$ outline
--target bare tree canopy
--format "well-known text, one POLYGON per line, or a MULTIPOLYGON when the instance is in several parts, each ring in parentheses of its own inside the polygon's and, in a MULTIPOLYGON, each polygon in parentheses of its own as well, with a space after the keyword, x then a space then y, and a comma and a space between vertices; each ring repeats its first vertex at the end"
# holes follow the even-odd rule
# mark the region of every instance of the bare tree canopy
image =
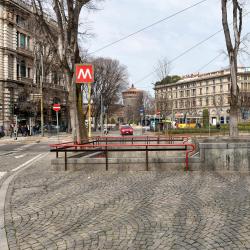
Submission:
POLYGON ((222 12, 222 22, 225 38, 226 44, 229 60, 230 66, 231 80, 230 103, 230 136, 238 136, 238 124, 239 102, 239 88, 237 84, 237 62, 238 54, 241 42, 242 20, 242 8, 238 0, 232 0, 233 8, 233 14, 232 12, 233 20, 233 32, 230 31, 228 20, 228 6, 229 0, 221 0, 222 12))
POLYGON ((103 104, 108 110, 111 105, 118 103, 121 98, 121 94, 123 90, 125 90, 128 86, 128 75, 126 67, 120 64, 118 60, 114 60, 109 58, 104 58, 100 57, 94 59, 91 61, 94 66, 95 72, 95 83, 92 89, 92 93, 93 107, 94 107, 93 112, 94 117, 99 121, 101 110, 101 97, 102 95, 103 104))
POLYGON ((158 80, 160 81, 167 77, 169 74, 171 70, 171 66, 170 63, 167 58, 162 58, 164 59, 158 60, 155 70, 158 80))

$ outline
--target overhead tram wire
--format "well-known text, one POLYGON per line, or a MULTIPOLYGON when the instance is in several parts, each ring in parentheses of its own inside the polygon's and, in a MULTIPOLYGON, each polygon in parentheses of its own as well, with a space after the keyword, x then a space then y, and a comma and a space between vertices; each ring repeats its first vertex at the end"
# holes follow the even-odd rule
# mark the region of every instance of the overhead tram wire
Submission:
POLYGON ((220 57, 221 57, 221 55, 225 52, 222 52, 217 55, 207 63, 198 69, 196 72, 199 72, 205 68, 213 62, 220 57))
MULTIPOLYGON (((177 56, 170 60, 169 63, 172 63, 189 52, 199 46, 212 38, 218 34, 223 31, 223 28, 222 28, 206 38, 197 43, 193 46, 184 51, 177 56)), ((135 84, 140 82, 146 79, 158 70, 156 69, 152 71, 140 79, 134 82, 135 84)), ((243 17, 248 15, 250 12, 247 12, 243 17)), ((234 23, 230 23, 231 26, 234 23)))
MULTIPOLYGON (((222 55, 224 54, 224 51, 221 52, 208 62, 197 70, 195 71, 198 72, 199 72, 205 68, 217 59, 222 55)), ((241 43, 243 43, 245 45, 243 42, 245 37, 247 37, 250 33, 245 34, 242 38, 241 41, 241 43)))
POLYGON ((95 53, 105 49, 128 38, 133 36, 141 32, 158 24, 174 17, 188 10, 197 6, 198 5, 203 4, 201 3, 205 2, 209 0, 204 0, 200 1, 179 11, 171 15, 157 21, 136 31, 119 39, 104 46, 94 51, 89 53, 89 55, 91 55, 95 53))
MULTIPOLYGON (((198 43, 184 51, 177 56, 170 60, 169 63, 172 63, 189 52, 199 46, 215 36, 220 33, 223 29, 221 29, 219 30, 198 43)), ((152 71, 146 75, 142 78, 135 82, 135 84, 146 79, 147 78, 157 71, 157 69, 156 69, 152 71)))

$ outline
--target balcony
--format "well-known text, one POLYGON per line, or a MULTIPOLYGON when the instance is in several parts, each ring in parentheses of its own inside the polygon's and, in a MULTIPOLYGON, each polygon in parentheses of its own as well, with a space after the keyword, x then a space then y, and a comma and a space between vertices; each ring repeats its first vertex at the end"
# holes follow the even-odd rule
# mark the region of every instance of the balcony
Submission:
POLYGON ((17 78, 18 81, 23 83, 26 84, 32 85, 33 81, 33 79, 25 77, 19 76, 17 78))
POLYGON ((25 56, 32 57, 33 57, 33 52, 30 50, 25 48, 19 47, 17 47, 17 52, 25 56))

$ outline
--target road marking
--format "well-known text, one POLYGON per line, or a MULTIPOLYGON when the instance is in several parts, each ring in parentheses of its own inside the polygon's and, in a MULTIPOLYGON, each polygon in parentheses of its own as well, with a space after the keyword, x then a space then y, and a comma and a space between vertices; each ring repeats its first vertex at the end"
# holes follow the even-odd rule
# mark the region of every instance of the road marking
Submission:
POLYGON ((28 154, 21 154, 23 155, 14 156, 16 159, 21 158, 27 155, 28 154))
POLYGON ((42 158, 48 154, 49 154, 49 152, 47 153, 40 154, 34 157, 26 162, 15 168, 10 171, 14 172, 24 167, 29 166, 41 158, 42 158))
POLYGON ((4 175, 8 172, 0 172, 0 180, 4 175))

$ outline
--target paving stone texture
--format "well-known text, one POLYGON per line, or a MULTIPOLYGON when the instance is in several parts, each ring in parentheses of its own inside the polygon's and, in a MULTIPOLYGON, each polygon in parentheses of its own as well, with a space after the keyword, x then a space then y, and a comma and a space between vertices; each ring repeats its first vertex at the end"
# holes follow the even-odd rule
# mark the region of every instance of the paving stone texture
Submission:
POLYGON ((13 181, 8 191, 6 205, 6 226, 8 241, 10 249, 49 249, 53 250, 76 249, 127 249, 132 250, 145 249, 250 249, 250 176, 237 173, 195 172, 122 172, 118 173, 110 172, 89 173, 83 172, 50 172, 47 165, 43 162, 23 172, 13 181))

